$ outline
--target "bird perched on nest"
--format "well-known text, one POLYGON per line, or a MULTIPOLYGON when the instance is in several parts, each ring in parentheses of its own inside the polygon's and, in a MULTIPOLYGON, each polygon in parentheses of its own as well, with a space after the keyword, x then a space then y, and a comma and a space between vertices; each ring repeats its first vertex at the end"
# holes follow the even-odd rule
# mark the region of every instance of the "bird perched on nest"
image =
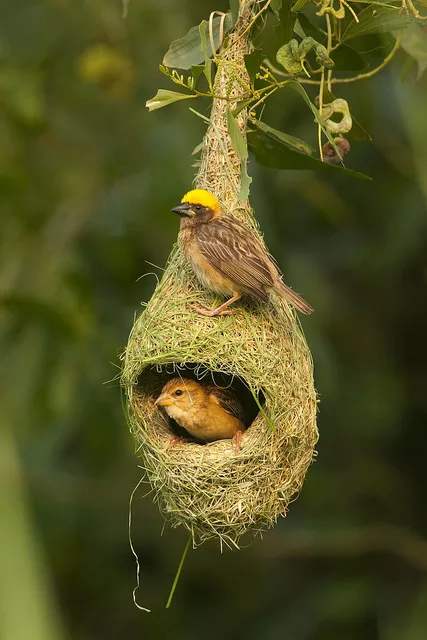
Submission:
POLYGON ((230 305, 240 299, 243 295, 265 302, 269 299, 270 292, 274 291, 284 298, 298 310, 305 314, 311 313, 313 309, 307 302, 284 283, 280 272, 274 260, 267 252, 261 241, 248 227, 230 216, 225 216, 216 197, 208 191, 201 189, 195 189, 185 194, 181 201, 172 211, 181 216, 180 242, 185 255, 202 285, 218 294, 230 298, 214 309, 196 305, 196 310, 201 314, 207 316, 215 316, 231 314, 230 305))
POLYGON ((166 383, 154 404, 164 410, 168 416, 174 420, 192 436, 200 440, 210 442, 222 439, 233 438, 235 446, 239 450, 242 433, 245 428, 243 421, 243 410, 235 395, 229 390, 219 388, 214 385, 205 385, 191 379, 183 378, 173 378, 166 383))

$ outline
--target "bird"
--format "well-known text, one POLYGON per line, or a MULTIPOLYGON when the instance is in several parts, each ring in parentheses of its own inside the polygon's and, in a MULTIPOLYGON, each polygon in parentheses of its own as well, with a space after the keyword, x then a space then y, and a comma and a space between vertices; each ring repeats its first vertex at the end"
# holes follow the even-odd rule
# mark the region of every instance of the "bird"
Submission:
POLYGON ((171 210, 181 217, 179 239, 184 255, 191 265, 196 276, 203 286, 227 299, 214 309, 195 304, 196 311, 202 315, 210 317, 228 315, 233 312, 229 307, 243 296, 264 302, 268 301, 272 290, 282 297, 296 309, 305 314, 309 314, 314 310, 304 299, 284 283, 278 266, 261 241, 247 225, 224 213, 216 196, 204 189, 193 189, 184 195, 180 203, 171 210))
POLYGON ((162 410, 190 435, 199 440, 210 442, 222 439, 233 439, 236 449, 240 449, 241 436, 245 429, 243 409, 235 394, 229 389, 222 389, 213 384, 204 384, 189 378, 176 377, 169 380, 163 387, 154 404, 162 410))

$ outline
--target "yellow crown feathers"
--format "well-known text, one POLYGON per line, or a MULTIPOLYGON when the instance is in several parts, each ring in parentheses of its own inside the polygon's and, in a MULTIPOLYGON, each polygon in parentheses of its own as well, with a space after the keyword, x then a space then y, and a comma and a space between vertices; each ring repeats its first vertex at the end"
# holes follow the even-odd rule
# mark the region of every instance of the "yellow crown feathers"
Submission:
POLYGON ((186 193, 182 198, 181 203, 191 204, 194 205, 199 204, 203 206, 203 207, 207 207, 215 211, 220 209, 220 205, 218 199, 211 193, 206 190, 202 189, 195 189, 186 193))

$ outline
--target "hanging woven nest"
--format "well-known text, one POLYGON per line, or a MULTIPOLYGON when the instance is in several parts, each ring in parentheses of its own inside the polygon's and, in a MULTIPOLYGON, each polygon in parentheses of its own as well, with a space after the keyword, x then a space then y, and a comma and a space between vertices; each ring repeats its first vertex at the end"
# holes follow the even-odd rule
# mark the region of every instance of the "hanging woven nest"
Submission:
MULTIPOLYGON (((276 297, 269 303, 237 303, 231 316, 208 318, 197 314, 191 306, 196 303, 212 307, 221 301, 199 285, 177 244, 173 250, 161 280, 143 312, 134 323, 125 353, 122 381, 126 391, 131 429, 161 512, 173 527, 183 525, 191 532, 194 545, 215 537, 222 544, 237 546, 240 537, 248 531, 259 532, 274 525, 300 490, 317 441, 316 402, 311 355, 294 312, 285 301, 276 297), (178 375, 230 387, 236 393, 245 409, 246 427, 239 452, 228 439, 205 444, 189 441, 172 444, 173 426, 160 412, 154 403, 166 381, 178 375)), ((208 189, 218 197, 226 213, 246 222, 259 234, 249 203, 238 202, 240 182, 240 161, 233 150, 227 127, 227 110, 230 106, 230 100, 214 99, 208 131, 204 138, 200 170, 195 181, 197 187, 208 189)), ((248 2, 219 56, 214 92, 218 96, 235 97, 248 80, 243 56, 248 52, 248 25, 253 15, 248 2)), ((238 121, 241 132, 245 133, 246 115, 241 111, 238 121)))

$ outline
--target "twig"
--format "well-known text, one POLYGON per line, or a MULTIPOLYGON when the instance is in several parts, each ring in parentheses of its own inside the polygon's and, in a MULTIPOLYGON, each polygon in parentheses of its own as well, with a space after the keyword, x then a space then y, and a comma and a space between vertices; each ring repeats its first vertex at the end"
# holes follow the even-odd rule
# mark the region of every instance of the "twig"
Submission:
POLYGON ((378 73, 389 64, 397 52, 400 46, 400 37, 397 37, 394 45, 392 49, 389 53, 384 59, 382 63, 370 71, 365 73, 358 74, 358 75, 351 78, 336 78, 332 79, 332 84, 342 84, 354 82, 372 77, 378 73))

